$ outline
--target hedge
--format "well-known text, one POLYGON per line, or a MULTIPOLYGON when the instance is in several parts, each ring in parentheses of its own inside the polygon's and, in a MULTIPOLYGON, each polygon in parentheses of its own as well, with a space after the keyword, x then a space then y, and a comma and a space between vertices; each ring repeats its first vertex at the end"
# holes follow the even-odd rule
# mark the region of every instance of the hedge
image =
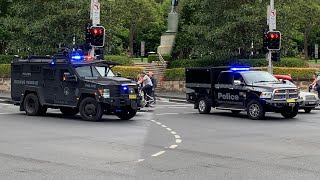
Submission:
MULTIPOLYGON (((294 80, 311 80, 314 73, 315 72, 320 70, 320 69, 314 68, 296 68, 278 67, 274 67, 273 70, 274 74, 285 75, 290 74, 294 80)), ((167 69, 165 72, 165 80, 184 80, 185 78, 185 68, 175 68, 173 69, 167 69)), ((267 71, 268 68, 266 67, 262 67, 262 71, 263 70, 267 71)))
POLYGON ((122 65, 127 66, 132 65, 134 64, 133 60, 127 57, 128 56, 114 55, 108 55, 103 59, 110 61, 112 61, 120 63, 122 65))
MULTIPOLYGON (((268 66, 268 61, 265 59, 245 59, 229 58, 232 57, 227 55, 215 56, 206 56, 199 59, 190 59, 178 60, 170 62, 169 67, 172 68, 176 68, 195 67, 225 66, 236 65, 244 65, 252 67, 259 67, 268 66)), ((280 62, 276 62, 272 64, 276 67, 308 67, 308 63, 303 60, 299 58, 282 58, 280 62)))
POLYGON ((128 78, 136 79, 136 77, 144 71, 144 68, 143 67, 135 66, 116 66, 112 68, 113 73, 116 75, 118 73, 122 74, 121 75, 121 77, 128 78))
MULTIPOLYGON (((148 58, 148 62, 151 63, 153 62, 151 61, 159 61, 159 56, 157 55, 149 55, 148 58)), ((166 61, 170 61, 170 55, 162 55, 163 59, 166 61)))
POLYGON ((14 55, 0 55, 0 64, 10 64, 13 59, 15 58, 14 55))
POLYGON ((10 77, 11 68, 10 64, 0 64, 0 77, 10 77))
MULTIPOLYGON (((112 69, 115 74, 119 72, 120 74, 121 72, 122 77, 128 77, 136 79, 134 78, 136 78, 138 74, 142 73, 144 70, 144 68, 143 67, 133 66, 115 66, 117 67, 113 67, 113 69, 112 69)), ((10 77, 11 68, 10 64, 0 64, 0 77, 10 77)))

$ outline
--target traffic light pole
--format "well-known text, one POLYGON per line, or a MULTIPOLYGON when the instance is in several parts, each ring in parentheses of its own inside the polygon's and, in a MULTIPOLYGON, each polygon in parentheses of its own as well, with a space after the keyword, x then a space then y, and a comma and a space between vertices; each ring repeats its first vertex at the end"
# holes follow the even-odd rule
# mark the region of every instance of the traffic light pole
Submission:
MULTIPOLYGON (((266 56, 267 56, 267 59, 269 63, 268 68, 268 72, 271 74, 273 74, 273 68, 271 56, 272 51, 270 49, 269 51, 266 56)), ((274 10, 274 0, 270 0, 270 10, 274 10)), ((274 29, 273 30, 270 24, 270 21, 269 23, 269 31, 273 31, 274 29)), ((267 18, 270 18, 270 12, 267 13, 267 18)), ((269 9, 268 10, 269 12, 269 9)))
MULTIPOLYGON (((92 25, 95 26, 96 26, 98 25, 94 23, 96 22, 94 21, 92 13, 93 13, 93 9, 91 8, 93 8, 93 4, 96 3, 98 3, 98 0, 91 0, 90 9, 90 17, 92 21, 92 25)), ((95 48, 93 45, 90 52, 90 56, 94 58, 95 56, 95 48)))

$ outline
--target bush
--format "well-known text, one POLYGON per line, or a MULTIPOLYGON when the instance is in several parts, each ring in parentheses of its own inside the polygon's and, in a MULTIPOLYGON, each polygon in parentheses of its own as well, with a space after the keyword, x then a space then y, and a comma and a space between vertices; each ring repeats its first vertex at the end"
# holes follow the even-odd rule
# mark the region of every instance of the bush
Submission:
POLYGON ((11 71, 11 65, 9 64, 0 64, 0 77, 10 77, 11 71))
POLYGON ((303 60, 304 59, 298 58, 281 58, 281 61, 280 62, 276 62, 275 61, 274 66, 279 67, 307 67, 309 66, 308 63, 303 60))
POLYGON ((136 77, 144 71, 144 68, 143 67, 133 66, 116 66, 112 68, 112 70, 114 74, 121 73, 121 76, 125 78, 129 78, 136 79, 136 77))
MULTIPOLYGON (((294 68, 278 67, 274 67, 273 70, 274 70, 274 74, 283 75, 284 75, 290 74, 294 80, 308 80, 312 79, 313 73, 320 70, 320 69, 314 68, 294 68)), ((185 78, 185 68, 175 68, 173 69, 167 69, 165 72, 165 80, 184 80, 185 78)), ((267 71, 268 68, 266 67, 262 67, 262 70, 267 71)))
POLYGON ((176 68, 172 69, 167 69, 165 72, 165 80, 185 80, 185 68, 176 68))
POLYGON ((0 64, 10 64, 11 62, 15 57, 12 55, 0 55, 0 64))
MULTIPOLYGON (((159 61, 159 56, 155 54, 151 54, 153 55, 149 55, 148 58, 148 62, 151 63, 153 62, 151 61, 159 61)), ((162 55, 163 59, 166 61, 170 61, 170 55, 162 55)))
POLYGON ((106 60, 120 63, 122 65, 127 66, 132 65, 134 64, 132 59, 128 58, 127 56, 115 55, 106 55, 104 59, 106 60))

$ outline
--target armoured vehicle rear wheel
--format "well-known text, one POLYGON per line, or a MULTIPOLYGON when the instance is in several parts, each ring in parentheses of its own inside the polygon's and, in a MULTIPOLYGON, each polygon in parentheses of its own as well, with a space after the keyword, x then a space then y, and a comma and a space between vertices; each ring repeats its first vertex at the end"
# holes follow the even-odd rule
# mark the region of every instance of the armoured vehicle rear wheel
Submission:
POLYGON ((208 104, 205 98, 200 98, 198 102, 198 110, 200 114, 206 114, 210 113, 211 109, 211 108, 208 104))
POLYGON ((103 110, 100 103, 97 102, 96 99, 95 99, 91 97, 87 97, 81 101, 79 110, 82 118, 83 119, 87 121, 100 121, 102 117, 103 113, 103 110))
POLYGON ((62 115, 69 116, 73 116, 79 113, 79 109, 74 108, 63 107, 59 109, 61 110, 60 111, 64 114, 62 115))
POLYGON ((35 116, 40 114, 41 112, 40 113, 41 106, 39 102, 38 98, 35 94, 31 93, 32 94, 29 94, 25 97, 24 102, 24 107, 25 111, 28 116, 35 116))
POLYGON ((312 109, 313 108, 304 108, 305 113, 310 113, 312 109))
POLYGON ((256 120, 260 120, 264 118, 265 116, 265 110, 264 110, 262 105, 257 101, 256 100, 252 100, 247 106, 247 114, 250 119, 256 120))
POLYGON ((132 118, 136 115, 137 111, 138 110, 130 109, 128 110, 126 110, 122 112, 116 113, 117 118, 118 117, 122 120, 128 120, 132 118))
POLYGON ((284 109, 281 113, 284 118, 294 118, 298 113, 299 108, 296 106, 293 108, 289 107, 284 109))

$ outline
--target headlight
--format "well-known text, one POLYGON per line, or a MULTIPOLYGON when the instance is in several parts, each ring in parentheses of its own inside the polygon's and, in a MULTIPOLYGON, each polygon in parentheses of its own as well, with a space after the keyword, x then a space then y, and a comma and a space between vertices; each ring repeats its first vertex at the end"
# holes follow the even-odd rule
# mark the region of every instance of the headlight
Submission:
POLYGON ((103 89, 103 95, 102 93, 103 98, 110 98, 110 90, 108 89, 103 89))
POLYGON ((129 94, 135 94, 135 89, 131 87, 129 89, 129 94))
POLYGON ((271 99, 272 97, 272 92, 262 92, 260 96, 260 98, 267 99, 271 99))

